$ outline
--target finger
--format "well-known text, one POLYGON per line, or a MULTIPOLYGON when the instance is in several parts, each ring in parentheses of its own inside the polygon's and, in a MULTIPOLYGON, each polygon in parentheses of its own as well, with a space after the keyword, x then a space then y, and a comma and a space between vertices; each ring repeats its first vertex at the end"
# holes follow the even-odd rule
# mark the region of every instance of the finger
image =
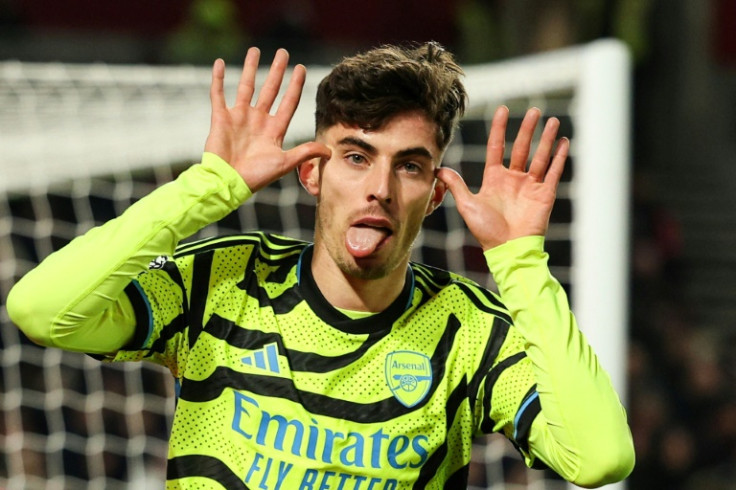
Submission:
POLYGON ((551 117, 544 126, 544 131, 542 131, 542 137, 539 141, 539 145, 537 145, 537 151, 534 152, 534 156, 528 172, 540 182, 544 180, 544 176, 550 163, 550 159, 557 135, 557 131, 560 127, 560 120, 555 117, 551 117))
POLYGON ((266 112, 269 112, 279 92, 289 59, 288 52, 284 49, 278 49, 273 60, 266 79, 263 86, 260 90, 255 107, 266 112))
POLYGON ((509 113, 509 108, 505 106, 501 106, 496 109, 492 121, 491 128, 487 144, 486 157, 486 167, 493 165, 502 165, 505 151, 505 136, 509 113))
POLYGON ((224 78, 225 64, 223 60, 218 58, 213 64, 212 73, 212 78, 210 90, 210 97, 213 113, 217 110, 225 108, 224 87, 224 78))
POLYGON ((452 194, 457 204, 461 204, 468 201, 473 195, 464 180, 457 171, 446 167, 442 167, 437 170, 436 175, 437 179, 444 183, 452 194))
POLYGON ((541 111, 535 107, 528 110, 523 119, 512 148, 509 170, 525 171, 530 151, 532 140, 536 126, 541 116, 541 111))
POLYGON ((275 119, 279 124, 279 130, 284 134, 299 104, 306 76, 306 68, 302 65, 297 65, 294 69, 288 86, 280 103, 275 115, 275 119))
POLYGON ((548 170, 544 178, 545 185, 550 185, 556 190, 561 179, 569 152, 570 142, 568 138, 564 137, 559 141, 550 165, 548 170))
POLYGON ((297 146, 285 152, 286 158, 286 164, 289 169, 295 168, 302 163, 315 158, 320 158, 329 159, 331 156, 331 152, 330 148, 323 144, 315 142, 308 142, 297 146))
POLYGON ((235 106, 250 105, 255 89, 255 81, 259 63, 260 55, 260 50, 254 46, 248 49, 244 62, 243 69, 239 83, 237 92, 235 106))

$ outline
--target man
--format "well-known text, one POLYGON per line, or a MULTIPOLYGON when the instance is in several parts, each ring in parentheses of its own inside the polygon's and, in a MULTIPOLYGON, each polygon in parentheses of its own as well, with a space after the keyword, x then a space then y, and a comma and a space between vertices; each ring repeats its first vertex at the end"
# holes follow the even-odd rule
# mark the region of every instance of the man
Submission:
POLYGON ((284 152, 280 145, 300 97, 306 69, 296 65, 280 104, 271 115, 288 63, 287 52, 278 50, 260 92, 254 100, 259 51, 248 50, 234 107, 226 107, 223 91, 224 63, 215 62, 211 89, 212 119, 202 162, 129 208, 123 216, 85 234, 51 256, 18 283, 7 300, 10 316, 34 342, 94 354, 109 360, 149 360, 168 366, 180 385, 169 450, 168 488, 366 489, 461 488, 467 480, 472 436, 503 431, 530 465, 549 466, 565 478, 586 487, 624 479, 633 468, 633 448, 625 414, 607 376, 577 328, 561 287, 549 274, 542 242, 570 143, 564 138, 554 147, 559 121, 549 119, 527 170, 531 139, 541 114, 536 108, 528 111, 512 149, 509 169, 502 166, 508 110, 501 106, 492 120, 483 184, 477 195, 470 192, 458 174, 439 165, 466 103, 460 69, 444 49, 431 43, 413 48, 383 47, 342 61, 320 85, 317 96, 316 139, 284 152), (179 241, 235 209, 252 194, 295 168, 305 189, 318 200, 314 244, 259 232, 177 245, 179 241), (447 190, 453 193, 459 212, 482 247, 503 299, 460 276, 409 261, 410 249, 425 216, 439 206, 447 190))

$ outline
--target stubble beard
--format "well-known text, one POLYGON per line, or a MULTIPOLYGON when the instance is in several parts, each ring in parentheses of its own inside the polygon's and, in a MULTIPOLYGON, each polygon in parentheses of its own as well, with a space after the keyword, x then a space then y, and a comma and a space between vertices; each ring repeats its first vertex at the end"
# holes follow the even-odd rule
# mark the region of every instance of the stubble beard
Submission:
MULTIPOLYGON (((327 218, 323 218, 318 204, 316 213, 315 243, 321 241, 332 260, 344 275, 361 280, 375 280, 384 278, 405 262, 410 254, 421 224, 412 233, 412 241, 406 246, 405 254, 395 255, 391 254, 387 259, 382 261, 374 258, 357 259, 348 252, 344 243, 344 237, 335 233, 331 235, 328 234, 327 218)), ((399 243, 392 246, 401 248, 403 246, 399 243)))

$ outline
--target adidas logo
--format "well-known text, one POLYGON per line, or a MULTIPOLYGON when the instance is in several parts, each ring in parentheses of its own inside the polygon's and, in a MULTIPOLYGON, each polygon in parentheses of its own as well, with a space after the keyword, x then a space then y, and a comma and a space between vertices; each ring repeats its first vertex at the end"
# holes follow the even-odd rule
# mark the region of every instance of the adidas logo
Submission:
POLYGON ((254 351, 241 359, 245 365, 264 370, 277 374, 281 372, 279 367, 278 358, 278 352, 277 345, 275 342, 266 345, 262 348, 254 351))

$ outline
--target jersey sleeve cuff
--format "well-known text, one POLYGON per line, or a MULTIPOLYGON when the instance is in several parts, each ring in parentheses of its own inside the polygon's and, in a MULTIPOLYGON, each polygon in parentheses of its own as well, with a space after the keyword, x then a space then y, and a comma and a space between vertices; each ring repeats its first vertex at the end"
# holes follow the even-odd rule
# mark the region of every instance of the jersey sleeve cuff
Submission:
POLYGON ((517 268, 525 263, 543 261, 545 264, 548 256, 544 250, 544 236, 537 236, 535 235, 514 239, 484 252, 485 259, 490 270, 497 282, 501 281, 517 268))
POLYGON ((133 337, 121 350, 139 350, 144 348, 151 336, 153 328, 153 317, 150 304, 138 281, 134 280, 123 290, 131 305, 135 316, 136 325, 133 337))
POLYGON ((204 152, 201 163, 203 167, 217 175, 225 181, 233 194, 233 197, 238 201, 243 202, 250 198, 253 194, 247 184, 232 166, 216 154, 209 152, 204 152))
POLYGON ((505 304, 516 322, 516 314, 522 309, 527 308, 534 304, 538 306, 542 292, 545 288, 553 286, 556 291, 559 285, 556 280, 552 277, 548 268, 548 255, 544 250, 544 236, 529 236, 516 239, 484 252, 487 264, 505 304))

